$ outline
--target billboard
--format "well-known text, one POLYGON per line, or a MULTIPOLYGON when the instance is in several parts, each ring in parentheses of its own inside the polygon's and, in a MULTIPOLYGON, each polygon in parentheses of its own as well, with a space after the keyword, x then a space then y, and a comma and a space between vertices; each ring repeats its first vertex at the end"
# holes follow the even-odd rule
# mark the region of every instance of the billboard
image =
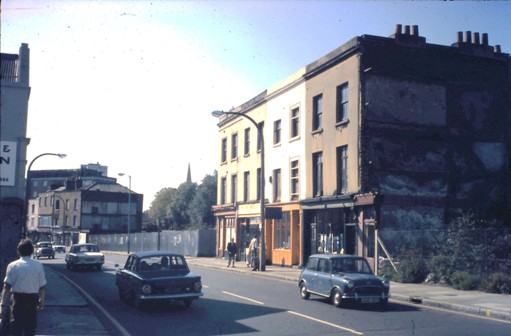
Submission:
POLYGON ((17 157, 16 159, 17 149, 17 143, 10 141, 0 141, 0 186, 15 186, 16 167, 17 157))

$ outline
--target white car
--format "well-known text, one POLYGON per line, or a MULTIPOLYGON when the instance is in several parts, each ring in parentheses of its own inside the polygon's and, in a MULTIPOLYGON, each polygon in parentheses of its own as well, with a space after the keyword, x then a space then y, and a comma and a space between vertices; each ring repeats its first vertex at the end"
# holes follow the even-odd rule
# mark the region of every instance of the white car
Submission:
POLYGON ((86 268, 96 268, 99 272, 104 262, 104 255, 100 251, 98 245, 90 243, 86 243, 84 244, 76 244, 71 246, 65 258, 67 269, 86 268))

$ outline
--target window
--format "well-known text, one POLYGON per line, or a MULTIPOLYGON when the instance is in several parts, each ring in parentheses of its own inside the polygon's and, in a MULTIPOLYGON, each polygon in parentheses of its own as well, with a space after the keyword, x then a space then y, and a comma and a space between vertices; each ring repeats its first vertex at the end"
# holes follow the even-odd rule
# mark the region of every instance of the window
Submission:
POLYGON ((273 188, 273 200, 276 201, 280 201, 281 199, 281 170, 279 169, 277 169, 273 171, 273 182, 272 180, 273 188))
POLYGON ((290 250, 290 212, 285 210, 282 214, 282 218, 274 221, 275 232, 274 239, 274 247, 277 249, 283 249, 290 250))
POLYGON ((313 119, 312 123, 313 129, 311 130, 315 131, 320 130, 322 127, 322 114, 323 110, 322 103, 322 94, 319 95, 314 97, 313 100, 313 119))
POLYGON ((299 113, 299 108, 295 108, 291 110, 290 125, 290 138, 294 138, 299 136, 299 122, 300 118, 299 113))
POLYGON ((221 151, 221 162, 223 163, 227 161, 227 140, 225 137, 223 140, 222 138, 221 151))
POLYGON ((78 210, 78 205, 77 207, 78 203, 77 201, 79 200, 75 199, 74 199, 74 210, 78 210))
POLYGON ((66 210, 69 210, 69 200, 66 200, 65 202, 65 206, 66 210))
POLYGON ((246 128, 244 134, 244 154, 245 156, 249 155, 250 151, 250 128, 246 128))
POLYGON ((77 215, 73 216, 73 227, 76 227, 77 221, 77 216, 75 216, 77 215))
MULTIPOLYGON (((55 202, 55 208, 56 210, 60 210, 60 200, 57 199, 55 202)), ((53 198, 52 199, 53 201, 53 198)))
POLYGON ((238 156, 238 137, 237 133, 233 133, 231 137, 231 159, 236 159, 238 156))
POLYGON ((281 140, 281 120, 276 120, 274 123, 274 129, 273 144, 275 145, 280 144, 281 140))
POLYGON ((347 193, 348 182, 347 165, 347 146, 337 147, 337 191, 339 194, 343 194, 347 193))
POLYGON ((222 177, 220 187, 221 187, 220 194, 220 204, 225 204, 226 202, 226 177, 222 177))
POLYGON ((235 203, 237 199, 237 174, 233 174, 231 177, 231 203, 235 203))
POLYGON ((337 87, 336 98, 336 122, 340 122, 347 119, 348 99, 348 84, 346 83, 337 87))
POLYGON ((322 152, 316 152, 318 153, 313 153, 313 197, 318 197, 323 195, 323 177, 322 175, 323 171, 322 152))
POLYGON ((250 194, 250 173, 251 172, 248 171, 244 172, 244 186, 243 197, 243 201, 246 202, 249 200, 250 194))
POLYGON ((31 213, 34 214, 35 210, 35 204, 31 204, 31 213))
POLYGON ((258 128, 258 134, 257 147, 257 151, 261 151, 262 147, 262 140, 261 135, 263 132, 264 126, 264 122, 260 122, 258 128), (260 129, 260 133, 259 131, 260 129))
POLYGON ((290 189, 291 196, 291 200, 297 200, 299 197, 299 161, 294 159, 291 163, 290 179, 290 183, 291 191, 290 189))
POLYGON ((258 168, 257 171, 257 200, 261 200, 261 168, 258 168))

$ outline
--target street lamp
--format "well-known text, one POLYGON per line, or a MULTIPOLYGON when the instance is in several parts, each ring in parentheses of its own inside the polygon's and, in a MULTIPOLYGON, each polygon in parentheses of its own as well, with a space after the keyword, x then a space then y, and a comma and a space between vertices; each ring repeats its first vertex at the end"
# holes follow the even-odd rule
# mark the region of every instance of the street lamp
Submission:
POLYGON ((223 115, 235 115, 246 118, 256 127, 261 143, 261 165, 260 188, 260 202, 261 224, 261 239, 259 255, 259 271, 265 271, 266 258, 265 243, 265 176, 265 157, 264 146, 263 125, 258 123, 251 117, 243 113, 236 112, 214 111, 211 114, 215 117, 220 117, 223 115))
POLYGON ((131 175, 128 175, 124 173, 118 173, 119 176, 123 176, 125 175, 129 177, 129 186, 128 205, 128 225, 127 232, 128 230, 127 248, 127 252, 129 255, 130 251, 130 237, 131 217, 131 175))
MULTIPOLYGON (((60 158, 64 158, 68 155, 61 153, 44 153, 35 157, 30 163, 27 170, 26 174, 26 178, 25 185, 26 183, 25 194, 25 219, 28 223, 29 207, 29 198, 30 200, 29 191, 29 181, 28 181, 31 168, 34 162, 39 158, 43 156, 57 156, 60 158)), ((26 229, 27 223, 24 223, 26 224, 22 226, 22 238, 25 238, 26 234, 26 229)))

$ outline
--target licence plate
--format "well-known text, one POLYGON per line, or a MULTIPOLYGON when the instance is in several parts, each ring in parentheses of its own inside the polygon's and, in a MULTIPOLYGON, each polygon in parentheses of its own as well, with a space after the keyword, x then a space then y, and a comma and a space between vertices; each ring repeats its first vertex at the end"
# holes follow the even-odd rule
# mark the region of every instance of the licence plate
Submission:
POLYGON ((361 301, 361 303, 377 303, 381 300, 378 298, 362 298, 361 301))

